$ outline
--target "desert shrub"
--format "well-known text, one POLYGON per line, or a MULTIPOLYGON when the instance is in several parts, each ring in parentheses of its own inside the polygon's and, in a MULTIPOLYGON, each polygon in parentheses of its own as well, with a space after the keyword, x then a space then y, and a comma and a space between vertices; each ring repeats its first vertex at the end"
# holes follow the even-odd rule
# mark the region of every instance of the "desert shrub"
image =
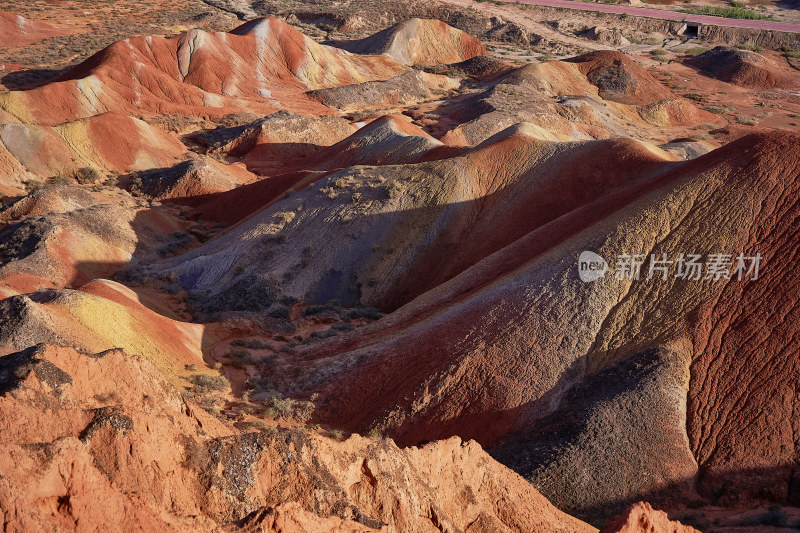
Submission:
POLYGON ((59 175, 57 176, 53 176, 47 179, 50 184, 57 185, 68 185, 72 183, 73 182, 69 179, 65 177, 59 175))
POLYGON ((783 54, 787 57, 792 58, 800 58, 800 50, 784 46, 781 50, 783 54))
POLYGON ((368 435, 369 438, 376 439, 380 440, 383 439, 383 435, 381 431, 378 428, 371 430, 368 435))
POLYGON ((335 306, 328 304, 315 304, 308 306, 305 310, 305 315, 310 316, 317 315, 326 311, 335 310, 335 306))
POLYGON ((282 305, 277 307, 270 312, 270 316, 274 318, 287 319, 290 317, 290 308, 284 305, 282 305))
POLYGON ((340 429, 334 429, 329 431, 330 437, 336 440, 342 440, 344 437, 344 431, 340 429))
POLYGON ((234 366, 240 367, 253 362, 250 351, 245 349, 231 349, 224 355, 229 358, 234 366))
POLYGON ((245 429, 267 429, 267 424, 260 420, 255 420, 253 421, 246 421, 239 424, 240 428, 245 429))
POLYGON ((205 393, 227 389, 229 385, 228 380, 223 376, 215 376, 204 374, 195 374, 186 379, 193 384, 189 391, 196 393, 205 393))
POLYGON ((246 382, 252 389, 256 393, 260 393, 265 391, 271 388, 271 382, 267 377, 261 376, 252 377, 246 382))
POLYGON ((405 189, 405 185, 402 182, 394 181, 386 185, 386 191, 389 198, 397 198, 402 194, 405 189))
POLYGON ((743 125, 754 126, 758 124, 758 119, 754 117, 742 115, 737 115, 736 119, 738 123, 743 125))
POLYGON ((111 403, 119 403, 120 400, 116 393, 112 391, 113 392, 107 393, 100 393, 95 395, 94 398, 100 403, 106 404, 111 403))
POLYGON ((272 412, 272 418, 281 419, 291 419, 303 423, 307 422, 311 417, 314 407, 312 403, 308 401, 300 401, 290 398, 286 398, 278 396, 273 396, 265 400, 265 405, 268 411, 272 412))
POLYGON ((252 339, 247 342, 247 346, 252 349, 270 349, 272 345, 265 343, 264 343, 257 339, 252 339))
POLYGON ((171 255, 188 247, 191 243, 191 235, 186 231, 181 231, 170 234, 167 238, 167 243, 158 249, 159 255, 163 257, 171 255))
POLYGON ((89 167, 83 167, 78 169, 75 173, 75 177, 76 181, 80 184, 87 184, 96 183, 100 178, 98 171, 93 168, 89 167))
POLYGON ((128 190, 133 193, 142 193, 143 181, 141 177, 138 173, 135 172, 130 175, 129 181, 128 190))
POLYGON ((184 451, 184 455, 183 466, 199 472, 204 472, 206 469, 210 460, 210 456, 205 445, 191 437, 185 436, 183 441, 184 451))
POLYGON ((743 50, 747 50, 757 52, 764 50, 761 46, 751 42, 747 42, 736 47, 743 50))
POLYGON ((283 418, 291 418, 293 414, 295 401, 291 398, 283 398, 276 396, 274 396, 269 399, 269 404, 272 409, 274 409, 277 416, 283 418))
POLYGON ((685 54, 691 56, 696 56, 706 52, 710 49, 700 46, 696 46, 688 49, 684 51, 685 54))
POLYGON ((662 56, 667 54, 667 52, 666 50, 662 48, 658 48, 651 51, 651 54, 657 56, 662 56))
POLYGON ((43 185, 41 181, 35 180, 29 180, 24 184, 26 192, 32 192, 37 190, 43 187, 43 185))

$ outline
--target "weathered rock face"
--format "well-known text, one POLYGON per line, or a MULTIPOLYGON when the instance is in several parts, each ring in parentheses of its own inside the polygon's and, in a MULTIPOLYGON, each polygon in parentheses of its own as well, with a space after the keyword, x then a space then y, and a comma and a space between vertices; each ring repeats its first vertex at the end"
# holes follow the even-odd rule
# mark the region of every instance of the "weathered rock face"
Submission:
POLYGON ((145 209, 138 201, 123 191, 102 189, 95 192, 68 184, 49 184, 10 206, 3 214, 7 218, 18 219, 0 231, 0 293, 3 297, 34 292, 38 290, 82 285, 95 278, 108 277, 125 266, 134 267, 134 252, 139 260, 149 262, 185 248, 193 239, 185 230, 186 222, 171 215, 164 210, 145 209))
POLYGON ((629 502, 645 495, 650 502, 668 505, 687 500, 693 491, 697 468, 686 433, 686 395, 688 391, 690 354, 685 347, 658 347, 644 351, 588 378, 568 392, 557 410, 531 427, 516 433, 493 447, 491 453, 495 458, 520 473, 560 508, 574 515, 587 518, 620 513, 629 502), (627 475, 631 471, 641 472, 637 477, 627 475), (581 475, 592 471, 592 476, 581 475))
POLYGON ((400 449, 391 442, 353 436, 343 442, 294 430, 280 430, 275 433, 238 433, 184 399, 147 360, 116 350, 88 356, 70 349, 41 345, 0 358, 0 463, 4 475, 0 483, 0 510, 8 531, 40 530, 88 531, 98 527, 127 531, 146 529, 182 531, 211 530, 237 522, 248 531, 430 531, 432 527, 452 531, 489 532, 541 531, 590 532, 595 529, 557 510, 520 477, 491 459, 477 444, 455 438, 418 448, 400 449))
POLYGON ((647 503, 640 502, 631 506, 619 516, 613 519, 602 529, 600 533, 699 533, 695 528, 681 524, 676 521, 670 521, 665 512, 655 510, 647 503))
POLYGON ((596 26, 586 31, 589 38, 607 45, 614 46, 626 46, 630 44, 630 42, 622 33, 619 29, 615 28, 611 29, 600 26, 596 26))

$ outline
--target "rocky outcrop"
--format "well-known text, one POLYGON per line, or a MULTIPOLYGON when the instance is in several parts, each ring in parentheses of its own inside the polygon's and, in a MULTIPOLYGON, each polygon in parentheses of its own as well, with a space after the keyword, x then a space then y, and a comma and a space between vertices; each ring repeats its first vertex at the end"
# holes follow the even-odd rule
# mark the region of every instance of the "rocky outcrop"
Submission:
POLYGON ((640 502, 631 506, 618 516, 609 521, 600 533, 700 533, 697 529, 681 524, 676 521, 670 521, 666 513, 654 509, 647 503, 640 502))
POLYGON ((0 512, 8 532, 37 529, 90 531, 99 527, 120 530, 216 531, 235 524, 247 531, 430 531, 432 527, 451 531, 488 532, 591 532, 595 529, 557 510, 520 477, 491 459, 477 444, 454 438, 417 448, 400 449, 390 441, 352 436, 345 441, 292 429, 244 433, 228 427, 180 395, 146 359, 131 356, 119 349, 89 356, 70 349, 41 345, 0 358, 0 463, 4 475, 0 481, 0 512))

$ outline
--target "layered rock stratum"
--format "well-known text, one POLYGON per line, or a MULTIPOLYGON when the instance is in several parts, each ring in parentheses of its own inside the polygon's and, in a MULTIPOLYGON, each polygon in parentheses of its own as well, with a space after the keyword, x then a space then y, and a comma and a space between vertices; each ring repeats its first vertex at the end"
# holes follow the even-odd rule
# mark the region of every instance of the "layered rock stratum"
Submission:
MULTIPOLYGON (((413 17, 365 37, 313 39, 296 29, 314 14, 233 22, 229 32, 211 31, 209 21, 173 35, 129 36, 33 88, 0 92, 0 513, 5 531, 172 531, 611 532, 686 533, 705 528, 695 514, 769 512, 752 525, 790 525, 789 506, 800 501, 797 313, 800 132, 760 127, 725 144, 694 134, 729 127, 712 106, 662 83, 666 72, 639 57, 608 49, 520 64, 497 57, 475 36, 437 20, 413 17), (598 269, 590 280, 580 264, 588 251, 598 269), (679 275, 693 257, 697 275, 679 275)), ((674 68, 713 75, 734 90, 746 85, 786 91, 795 75, 768 54, 718 47, 674 68)), ((11 51, 56 36, 64 27, 2 14, 0 28, 11 51)), ((228 15, 249 18, 252 7, 222 1, 228 15)))

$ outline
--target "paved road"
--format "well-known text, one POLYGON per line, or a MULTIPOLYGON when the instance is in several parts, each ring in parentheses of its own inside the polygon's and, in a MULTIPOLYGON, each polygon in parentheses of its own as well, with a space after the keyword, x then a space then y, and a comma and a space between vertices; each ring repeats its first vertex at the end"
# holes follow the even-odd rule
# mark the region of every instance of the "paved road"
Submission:
POLYGON ((511 0, 518 3, 599 12, 622 14, 626 14, 630 16, 646 17, 667 20, 675 20, 710 25, 771 30, 786 32, 800 33, 800 24, 796 24, 762 20, 735 19, 703 15, 695 15, 666 10, 621 5, 592 3, 573 0, 511 0))

